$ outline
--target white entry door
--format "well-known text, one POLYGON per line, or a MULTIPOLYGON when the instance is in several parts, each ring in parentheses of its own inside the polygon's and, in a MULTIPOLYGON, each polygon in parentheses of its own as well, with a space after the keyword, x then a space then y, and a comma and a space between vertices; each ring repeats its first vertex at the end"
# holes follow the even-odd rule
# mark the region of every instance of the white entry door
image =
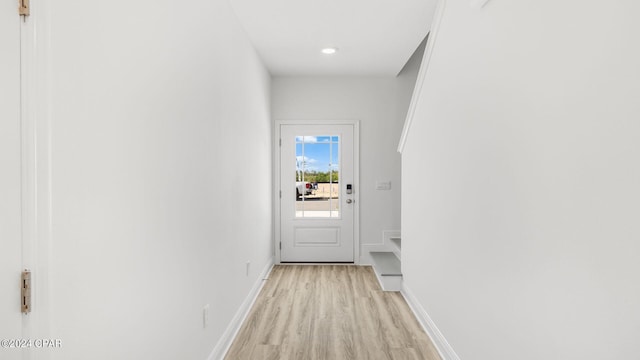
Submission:
POLYGON ((354 161, 354 124, 315 125, 281 124, 280 129, 280 243, 280 262, 354 262, 354 220, 357 207, 355 194, 357 190, 354 161))
MULTIPOLYGON (((0 339, 22 339, 22 320, 20 296, 20 278, 22 262, 21 217, 21 137, 20 104, 20 20, 17 11, 18 1, 2 1, 0 7, 0 198, 0 339)), ((18 348, 4 348, 5 344, 0 349, 0 358, 8 360, 22 359, 22 350, 18 348)))

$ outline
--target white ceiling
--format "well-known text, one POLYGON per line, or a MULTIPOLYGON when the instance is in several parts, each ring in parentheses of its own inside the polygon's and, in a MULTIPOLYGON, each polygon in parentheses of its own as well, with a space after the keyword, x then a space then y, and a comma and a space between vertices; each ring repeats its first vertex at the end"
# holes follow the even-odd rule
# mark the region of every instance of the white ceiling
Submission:
POLYGON ((431 25, 436 0, 230 0, 239 19, 271 74, 276 76, 297 75, 396 75, 426 35, 431 25), (333 55, 322 54, 321 49, 328 46, 338 47, 338 52, 333 55))

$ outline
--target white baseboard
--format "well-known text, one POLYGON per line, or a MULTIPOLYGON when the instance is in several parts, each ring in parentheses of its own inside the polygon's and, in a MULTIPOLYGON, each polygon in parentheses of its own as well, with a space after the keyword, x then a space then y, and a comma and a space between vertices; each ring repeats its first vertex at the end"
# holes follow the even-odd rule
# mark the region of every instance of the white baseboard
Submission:
POLYGON ((208 358, 208 360, 222 360, 228 351, 257 298, 265 282, 265 280, 273 267, 274 263, 273 256, 265 266, 248 295, 241 305, 231 322, 218 342, 208 358))
POLYGON ((442 360, 460 360, 460 359, 438 328, 419 302, 413 293, 407 288, 406 284, 403 284, 401 293, 418 320, 436 348, 442 360))

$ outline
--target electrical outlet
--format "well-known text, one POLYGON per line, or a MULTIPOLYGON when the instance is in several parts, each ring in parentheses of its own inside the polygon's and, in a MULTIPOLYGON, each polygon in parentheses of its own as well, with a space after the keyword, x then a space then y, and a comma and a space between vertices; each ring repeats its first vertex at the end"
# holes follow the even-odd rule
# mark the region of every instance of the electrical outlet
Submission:
POLYGON ((249 276, 250 270, 250 261, 247 261, 246 264, 246 276, 249 276))
POLYGON ((209 320, 209 304, 206 304, 203 308, 203 328, 207 328, 209 320))

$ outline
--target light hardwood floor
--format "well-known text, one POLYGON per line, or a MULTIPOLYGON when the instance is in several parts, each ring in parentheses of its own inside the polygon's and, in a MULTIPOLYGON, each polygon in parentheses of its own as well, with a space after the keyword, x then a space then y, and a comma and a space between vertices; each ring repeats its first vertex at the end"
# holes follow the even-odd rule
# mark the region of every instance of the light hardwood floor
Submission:
POLYGON ((371 268, 347 265, 276 265, 232 345, 225 359, 230 360, 257 360, 278 359, 301 360, 346 360, 361 359, 365 360, 392 359, 440 360, 436 350, 419 324, 400 293, 382 291, 371 268))

